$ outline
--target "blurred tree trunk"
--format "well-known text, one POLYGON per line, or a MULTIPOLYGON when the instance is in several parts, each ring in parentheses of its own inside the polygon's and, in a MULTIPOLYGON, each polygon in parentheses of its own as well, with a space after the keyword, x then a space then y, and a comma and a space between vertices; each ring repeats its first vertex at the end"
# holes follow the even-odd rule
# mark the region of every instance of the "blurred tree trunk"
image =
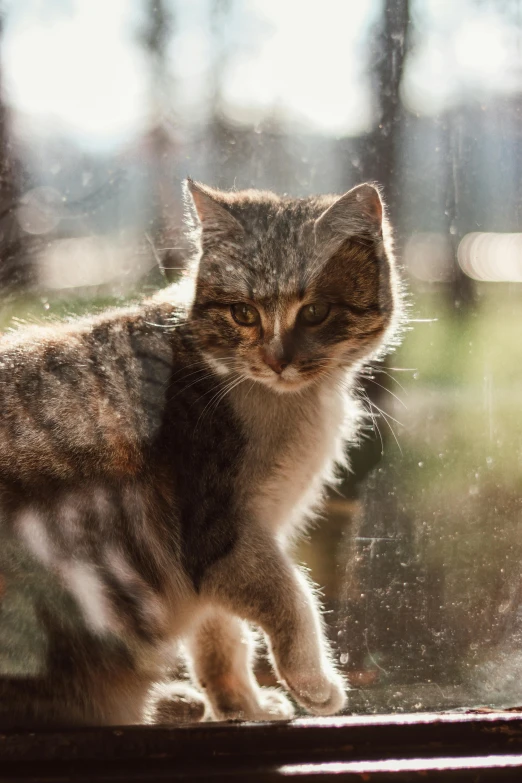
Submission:
MULTIPOLYGON (((31 286, 35 282, 36 272, 34 261, 34 246, 40 244, 36 237, 29 237, 22 229, 17 218, 17 211, 21 196, 28 184, 21 162, 15 155, 10 130, 10 113, 5 103, 4 88, 4 73, 0 70, 0 287, 3 303, 14 294, 31 286)), ((0 47, 3 42, 3 20, 0 15, 0 47)))
POLYGON ((377 97, 378 121, 375 128, 364 141, 364 148, 362 158, 362 173, 365 179, 374 180, 382 186, 384 197, 387 203, 393 225, 398 227, 400 192, 400 178, 397 174, 402 161, 398 158, 403 118, 403 112, 400 94, 400 88, 409 41, 410 0, 385 0, 381 19, 371 49, 377 53, 373 69, 374 92, 377 97))
POLYGON ((184 265, 186 254, 183 244, 181 224, 183 213, 180 188, 173 175, 177 146, 174 128, 173 83, 169 74, 168 57, 168 46, 175 28, 175 17, 172 3, 168 4, 163 0, 145 0, 146 24, 143 34, 143 42, 149 59, 150 81, 150 103, 149 108, 151 120, 145 146, 149 158, 150 174, 152 181, 154 205, 154 218, 147 237, 158 263, 169 280, 176 279, 178 270, 184 265))

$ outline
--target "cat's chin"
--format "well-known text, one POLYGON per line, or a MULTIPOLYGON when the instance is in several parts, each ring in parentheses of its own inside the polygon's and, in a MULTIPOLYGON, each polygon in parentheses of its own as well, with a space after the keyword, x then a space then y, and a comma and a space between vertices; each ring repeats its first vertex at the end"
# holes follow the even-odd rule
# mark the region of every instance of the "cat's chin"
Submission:
POLYGON ((312 384, 312 379, 304 377, 290 378, 286 378, 283 376, 274 374, 273 377, 269 376, 263 377, 256 376, 256 381, 277 394, 290 394, 300 392, 312 384))

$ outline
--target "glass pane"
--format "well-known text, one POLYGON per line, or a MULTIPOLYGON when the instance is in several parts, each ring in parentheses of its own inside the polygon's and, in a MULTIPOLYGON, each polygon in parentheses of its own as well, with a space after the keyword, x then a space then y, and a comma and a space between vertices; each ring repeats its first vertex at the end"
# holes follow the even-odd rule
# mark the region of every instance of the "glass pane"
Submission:
MULTIPOLYGON (((261 0, 134 0, 130 2, 13 0, 4 3, 1 34, 0 326, 88 312, 131 300, 177 280, 188 259, 188 244, 183 231, 181 181, 186 175, 219 188, 262 188, 298 196, 345 191, 363 180, 380 182, 395 234, 398 259, 403 266, 409 320, 400 348, 361 376, 359 394, 368 412, 363 441, 349 450, 352 472, 328 498, 325 517, 299 546, 297 553, 323 591, 327 622, 340 667, 352 685, 349 709, 354 712, 395 712, 520 705, 522 698, 522 538, 520 390, 522 386, 522 6, 518 0, 461 0, 457 3, 428 0, 324 0, 317 2, 261 0)), ((5 589, 0 667, 5 676, 31 675, 39 663, 23 650, 45 648, 23 591, 12 594, 0 580, 0 597, 5 589)), ((259 661, 259 679, 274 682, 267 665, 259 661)))

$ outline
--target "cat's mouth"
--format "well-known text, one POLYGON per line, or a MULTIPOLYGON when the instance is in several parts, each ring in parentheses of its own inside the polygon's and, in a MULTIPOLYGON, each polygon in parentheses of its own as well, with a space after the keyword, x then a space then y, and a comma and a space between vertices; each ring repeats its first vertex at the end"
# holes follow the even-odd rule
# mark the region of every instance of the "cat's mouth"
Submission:
POLYGON ((316 382, 331 368, 323 358, 319 363, 307 361, 301 366, 291 363, 278 373, 264 364, 258 365, 253 363, 243 364, 229 357, 218 356, 207 354, 205 358, 215 373, 221 376, 233 376, 238 380, 257 382, 279 394, 296 393, 316 382))
POLYGON ((277 393, 287 393, 298 392, 318 379, 318 377, 325 372, 320 369, 310 370, 312 369, 302 370, 292 365, 290 365, 279 373, 274 372, 271 370, 266 370, 253 366, 249 368, 252 379, 261 383, 277 393))

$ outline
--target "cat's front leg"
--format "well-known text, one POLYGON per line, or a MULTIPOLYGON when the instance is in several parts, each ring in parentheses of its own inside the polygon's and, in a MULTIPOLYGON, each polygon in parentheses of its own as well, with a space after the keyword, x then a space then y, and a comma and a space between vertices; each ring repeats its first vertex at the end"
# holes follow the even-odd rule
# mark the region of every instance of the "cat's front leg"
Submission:
POLYGON ((276 688, 263 688, 258 685, 253 670, 255 647, 254 635, 246 623, 223 609, 211 606, 186 640, 194 676, 205 691, 212 706, 214 717, 219 720, 282 720, 291 718, 294 713, 293 707, 284 694, 276 688))
POLYGON ((346 685, 332 663, 330 649, 324 634, 319 610, 311 587, 303 573, 294 565, 276 542, 262 528, 243 536, 232 553, 209 569, 203 584, 204 591, 230 611, 258 625, 266 632, 278 675, 298 702, 310 712, 319 715, 329 715, 340 711, 346 704, 346 685))

